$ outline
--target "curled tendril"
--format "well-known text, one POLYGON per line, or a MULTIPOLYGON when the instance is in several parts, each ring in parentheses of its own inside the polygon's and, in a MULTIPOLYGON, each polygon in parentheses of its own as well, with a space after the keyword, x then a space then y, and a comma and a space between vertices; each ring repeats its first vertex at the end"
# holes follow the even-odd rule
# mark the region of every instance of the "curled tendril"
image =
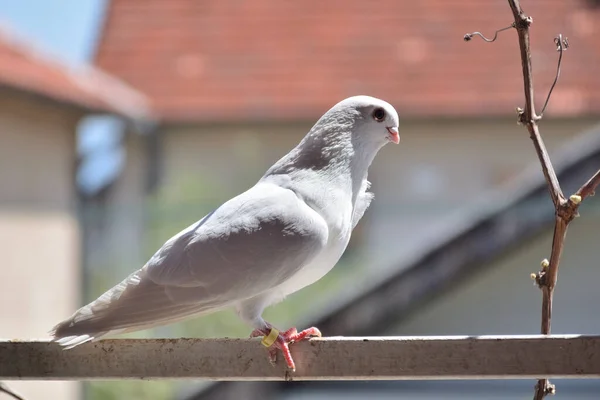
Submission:
POLYGON ((552 92, 558 80, 559 79, 563 52, 569 48, 568 38, 562 36, 562 34, 560 34, 554 38, 554 42, 557 48, 556 50, 559 52, 559 56, 557 65, 557 69, 556 73, 555 78, 545 101, 544 105, 540 114, 540 118, 542 117, 545 110, 547 106, 552 92))
POLYGON ((489 42, 494 42, 497 38, 499 33, 506 30, 513 28, 516 26, 514 22, 509 26, 505 27, 498 30, 494 32, 494 37, 491 39, 486 38, 481 32, 477 32, 469 33, 465 34, 464 38, 463 38, 466 42, 470 41, 473 37, 473 36, 477 36, 481 37, 484 41, 489 42))

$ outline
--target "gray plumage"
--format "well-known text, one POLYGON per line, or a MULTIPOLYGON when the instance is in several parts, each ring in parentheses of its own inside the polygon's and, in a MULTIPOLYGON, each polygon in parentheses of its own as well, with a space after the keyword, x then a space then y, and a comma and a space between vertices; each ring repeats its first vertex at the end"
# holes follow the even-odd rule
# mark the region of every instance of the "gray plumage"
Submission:
POLYGON ((78 310, 69 318, 55 326, 51 334, 60 344, 68 348, 106 335, 143 329, 213 312, 228 307, 234 307, 240 317, 256 330, 267 326, 261 315, 265 307, 318 280, 333 268, 346 248, 352 231, 370 204, 374 194, 368 192, 367 170, 379 149, 389 141, 398 142, 398 115, 392 106, 381 100, 366 96, 355 96, 340 102, 324 114, 297 146, 273 165, 253 187, 228 201, 206 216, 167 241, 145 265, 91 303, 78 310))

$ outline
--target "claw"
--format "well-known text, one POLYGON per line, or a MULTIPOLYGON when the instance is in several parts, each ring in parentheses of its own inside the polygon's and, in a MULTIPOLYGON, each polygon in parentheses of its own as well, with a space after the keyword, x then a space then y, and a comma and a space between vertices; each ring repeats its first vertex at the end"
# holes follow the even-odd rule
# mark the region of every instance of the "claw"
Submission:
MULTIPOLYGON (((277 358, 277 349, 280 349, 286 361, 287 366, 293 371, 295 371, 295 365, 289 349, 289 344, 313 337, 321 337, 321 333, 316 327, 312 327, 299 332, 298 332, 296 328, 292 328, 280 334, 279 332, 274 342, 269 346, 269 360, 274 366, 277 358)), ((263 336, 268 337, 274 328, 270 325, 264 329, 256 329, 250 334, 250 338, 263 336)))

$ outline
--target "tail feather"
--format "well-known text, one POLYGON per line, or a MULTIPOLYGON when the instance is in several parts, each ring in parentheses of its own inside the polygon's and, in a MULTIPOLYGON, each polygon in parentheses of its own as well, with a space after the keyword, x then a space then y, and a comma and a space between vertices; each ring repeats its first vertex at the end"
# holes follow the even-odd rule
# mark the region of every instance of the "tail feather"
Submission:
POLYGON ((81 335, 79 336, 67 336, 56 340, 57 342, 58 343, 66 349, 70 349, 81 344, 94 340, 94 336, 86 335, 81 335))
MULTIPOLYGON (((106 292, 96 300, 78 310, 69 318, 56 325, 50 332, 54 340, 66 349, 72 348, 84 343, 97 340, 104 336, 121 333, 136 331, 179 321, 188 317, 214 311, 218 306, 212 300, 190 302, 186 303, 173 300, 171 293, 173 288, 159 285, 148 279, 143 279, 143 269, 132 274, 115 287, 106 292)), ((198 291, 198 289, 186 287, 180 291, 198 291)))

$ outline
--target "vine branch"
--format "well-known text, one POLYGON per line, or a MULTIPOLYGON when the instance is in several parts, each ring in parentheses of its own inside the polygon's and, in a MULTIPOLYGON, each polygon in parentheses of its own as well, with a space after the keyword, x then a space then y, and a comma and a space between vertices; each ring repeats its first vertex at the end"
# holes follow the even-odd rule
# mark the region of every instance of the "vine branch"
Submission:
MULTIPOLYGON (((509 26, 516 29, 518 36, 521 59, 525 102, 524 108, 517 107, 518 123, 526 126, 532 141, 542 169, 555 210, 555 223, 550 260, 543 260, 541 270, 532 276, 542 292, 541 334, 551 334, 551 325, 553 294, 557 282, 559 265, 569 224, 575 217, 579 216, 578 209, 582 201, 586 198, 593 195, 596 188, 600 183, 600 170, 593 175, 577 192, 566 199, 563 193, 555 171, 540 133, 538 124, 549 101, 551 93, 559 78, 563 52, 568 48, 568 40, 559 34, 554 40, 559 56, 556 75, 540 115, 536 114, 534 102, 534 92, 530 43, 530 27, 533 22, 532 17, 526 15, 521 6, 519 0, 508 0, 515 21, 509 26)), ((555 386, 546 379, 540 379, 535 387, 534 400, 543 400, 547 395, 555 393, 555 386)), ((475 35, 480 36, 487 42, 495 41, 498 33, 509 28, 503 28, 497 31, 493 39, 489 40, 478 32, 465 35, 464 40, 469 42, 475 35)))

